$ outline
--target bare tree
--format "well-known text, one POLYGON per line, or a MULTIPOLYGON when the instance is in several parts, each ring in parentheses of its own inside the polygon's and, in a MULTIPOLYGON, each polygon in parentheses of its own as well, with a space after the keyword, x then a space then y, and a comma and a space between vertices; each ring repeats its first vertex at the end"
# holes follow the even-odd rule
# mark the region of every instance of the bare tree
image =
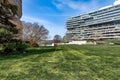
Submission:
POLYGON ((58 43, 61 42, 62 39, 60 35, 55 35, 54 38, 54 42, 58 43))
POLYGON ((105 44, 105 42, 103 38, 102 39, 103 35, 103 34, 99 32, 94 32, 92 36, 95 44, 105 44))
POLYGON ((57 46, 59 42, 60 43, 62 40, 62 39, 60 35, 55 35, 53 40, 54 42, 54 46, 57 46))
POLYGON ((102 36, 103 38, 103 34, 99 32, 94 32, 92 36, 94 40, 100 40, 101 38, 102 36))
POLYGON ((47 39, 47 38, 49 31, 42 25, 40 25, 37 23, 23 22, 23 40, 28 41, 29 41, 31 46, 34 44, 38 44, 38 42, 42 41, 46 39, 47 39))
POLYGON ((68 41, 66 36, 67 35, 63 36, 62 41, 63 43, 67 43, 68 41))

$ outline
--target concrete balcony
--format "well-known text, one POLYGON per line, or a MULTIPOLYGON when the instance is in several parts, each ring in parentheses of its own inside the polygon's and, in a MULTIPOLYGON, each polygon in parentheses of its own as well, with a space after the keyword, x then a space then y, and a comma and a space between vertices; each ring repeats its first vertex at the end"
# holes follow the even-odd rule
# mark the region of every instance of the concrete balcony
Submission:
MULTIPOLYGON (((16 5, 18 9, 17 12, 18 19, 19 18, 21 18, 22 14, 22 0, 6 0, 7 3, 9 4, 16 5)), ((0 0, 0 2, 4 2, 5 0, 0 0)))
POLYGON ((20 19, 22 15, 22 0, 8 0, 9 3, 17 6, 18 8, 17 14, 20 19))

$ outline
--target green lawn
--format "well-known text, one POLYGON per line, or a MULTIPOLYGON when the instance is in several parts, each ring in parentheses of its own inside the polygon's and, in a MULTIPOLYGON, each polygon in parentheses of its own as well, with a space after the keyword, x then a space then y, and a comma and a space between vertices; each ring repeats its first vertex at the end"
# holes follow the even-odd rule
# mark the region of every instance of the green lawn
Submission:
POLYGON ((66 45, 68 46, 50 47, 45 47, 33 49, 29 49, 30 52, 29 52, 25 54, 9 56, 10 57, 0 57, 0 80, 120 80, 120 46, 101 46, 103 45, 98 46, 94 46, 86 45, 82 46, 74 45, 66 45))

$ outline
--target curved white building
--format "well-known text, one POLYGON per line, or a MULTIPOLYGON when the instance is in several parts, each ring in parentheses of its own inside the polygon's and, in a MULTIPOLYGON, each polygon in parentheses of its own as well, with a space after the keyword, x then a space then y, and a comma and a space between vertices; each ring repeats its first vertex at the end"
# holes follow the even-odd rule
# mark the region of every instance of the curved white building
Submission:
POLYGON ((83 40, 96 39, 100 38, 98 39, 120 39, 120 3, 119 5, 120 0, 116 0, 114 3, 114 5, 104 8, 100 9, 97 11, 86 14, 81 15, 69 18, 66 23, 66 26, 67 30, 66 35, 69 41, 76 40, 83 40))

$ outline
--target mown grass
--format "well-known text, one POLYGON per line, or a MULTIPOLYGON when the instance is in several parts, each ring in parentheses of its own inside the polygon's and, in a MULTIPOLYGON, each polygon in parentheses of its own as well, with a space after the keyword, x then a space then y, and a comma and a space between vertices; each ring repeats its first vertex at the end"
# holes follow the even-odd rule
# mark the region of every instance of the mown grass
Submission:
POLYGON ((0 57, 0 80, 120 80, 120 46, 116 46, 112 45, 113 46, 102 45, 96 46, 84 45, 80 46, 76 45, 63 45, 65 46, 53 47, 49 47, 35 48, 29 49, 29 52, 22 54, 3 57, 0 57))

